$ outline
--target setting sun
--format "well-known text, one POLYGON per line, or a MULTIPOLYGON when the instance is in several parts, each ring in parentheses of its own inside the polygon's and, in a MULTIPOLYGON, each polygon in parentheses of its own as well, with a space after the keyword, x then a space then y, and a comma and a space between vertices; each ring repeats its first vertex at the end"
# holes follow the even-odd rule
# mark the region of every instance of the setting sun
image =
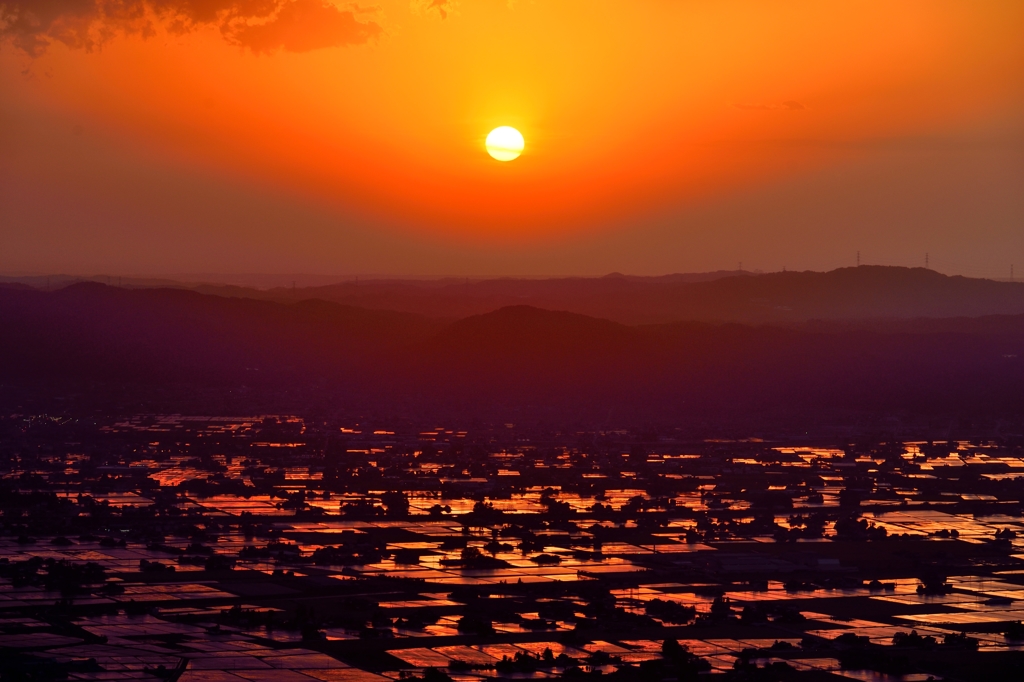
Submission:
POLYGON ((1024 24, 1024 4, 993 0, 969 2, 820 3, 812 0, 632 3, 595 0, 508 2, 388 0, 355 6, 335 0, 75 0, 0 0, 0 251, 0 267, 27 272, 142 268, 129 245, 153 272, 219 272, 225 257, 241 271, 489 272, 573 273, 711 271, 743 265, 751 270, 847 265, 851 253, 886 262, 950 261, 1008 277, 1010 253, 1021 253, 1018 154, 1024 119, 1024 45, 1015 27, 1024 24), (973 215, 993 241, 977 241, 961 222, 973 215), (45 257, 51 244, 60 245, 60 268, 45 257))
POLYGON ((525 144, 523 135, 517 129, 507 126, 501 126, 491 131, 486 138, 486 148, 491 157, 499 161, 506 162, 516 159, 522 154, 525 144))

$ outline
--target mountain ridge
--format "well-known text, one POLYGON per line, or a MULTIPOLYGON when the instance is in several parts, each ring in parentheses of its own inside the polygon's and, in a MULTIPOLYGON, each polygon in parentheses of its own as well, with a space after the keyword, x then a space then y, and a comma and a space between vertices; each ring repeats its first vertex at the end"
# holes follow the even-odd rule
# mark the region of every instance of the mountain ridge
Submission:
POLYGON ((682 275, 653 278, 633 277, 614 273, 598 278, 448 280, 437 282, 369 280, 295 290, 283 289, 247 293, 215 287, 199 287, 203 293, 241 295, 284 301, 300 298, 318 298, 360 307, 408 312, 448 319, 458 319, 512 305, 525 304, 547 309, 564 310, 629 324, 651 324, 688 320, 781 324, 817 319, 951 317, 1024 313, 1024 284, 945 275, 923 268, 864 266, 823 272, 717 273, 712 277, 689 279, 682 275))
POLYGON ((634 326, 572 312, 516 305, 453 321, 357 308, 315 299, 290 303, 219 297, 181 290, 128 290, 84 283, 55 292, 0 288, 0 384, 7 393, 43 386, 133 386, 143 396, 168 389, 189 395, 208 390, 263 396, 269 405, 287 395, 319 396, 323 400, 385 410, 401 403, 430 414, 493 415, 534 408, 548 414, 630 414, 636 419, 702 419, 724 414, 749 418, 785 410, 812 420, 831 413, 957 415, 978 413, 1016 415, 1024 412, 1024 315, 902 320, 822 320, 789 325, 694 321, 634 326))
MULTIPOLYGON (((760 324, 797 324, 816 319, 845 320, 975 317, 982 315, 1024 313, 1024 282, 1000 281, 946 275, 923 268, 861 266, 823 272, 795 271, 768 273, 725 271, 646 277, 612 273, 599 277, 523 278, 368 279, 300 288, 255 289, 233 285, 177 285, 154 279, 151 286, 129 288, 173 288, 217 296, 292 303, 311 298, 365 309, 399 312, 453 321, 510 306, 528 305, 551 310, 563 310, 628 324, 655 324, 690 320, 760 324)), ((27 281, 3 284, 7 288, 27 286, 27 281)), ((40 288, 47 279, 38 277, 31 280, 40 288)))

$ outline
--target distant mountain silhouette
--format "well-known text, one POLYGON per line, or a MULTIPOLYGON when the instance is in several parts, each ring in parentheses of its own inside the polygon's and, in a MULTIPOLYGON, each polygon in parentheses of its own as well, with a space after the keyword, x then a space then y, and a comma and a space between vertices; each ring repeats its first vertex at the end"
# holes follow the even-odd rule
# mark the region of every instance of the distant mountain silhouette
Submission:
POLYGON ((923 268, 864 266, 824 272, 788 272, 764 274, 725 272, 657 277, 631 277, 616 273, 598 278, 450 280, 373 280, 302 289, 277 289, 262 291, 232 287, 200 287, 206 293, 283 301, 314 298, 367 308, 393 310, 452 319, 489 312, 505 306, 524 305, 574 312, 631 324, 659 323, 690 320, 728 322, 789 324, 814 319, 852 319, 973 316, 1024 313, 1024 282, 1002 282, 945 275, 923 268))
POLYGON ((0 380, 8 389, 93 382, 140 387, 229 388, 332 396, 359 405, 386 409, 399 403, 413 404, 425 413, 496 414, 530 407, 559 418, 577 413, 630 415, 634 419, 695 419, 729 414, 746 418, 785 412, 816 421, 837 413, 948 415, 972 414, 1021 416, 1024 405, 1024 315, 939 319, 823 321, 786 326, 693 322, 632 326, 570 312, 514 306, 448 323, 408 314, 368 310, 321 301, 286 303, 211 296, 180 290, 127 290, 82 283, 53 293, 0 287, 0 380))
POLYGON ((1020 411, 1024 406, 1020 380, 1024 378, 1024 316, 905 321, 896 327, 820 323, 800 328, 690 322, 631 327, 571 314, 517 307, 457 322, 427 343, 433 378, 455 388, 452 393, 502 399, 507 406, 522 401, 626 408, 641 405, 653 413, 786 408, 810 412, 836 409, 938 411, 964 408, 1020 411))
POLYGON ((291 378, 316 375, 324 363, 331 372, 358 371, 393 347, 401 347, 435 333, 444 323, 404 313, 368 310, 317 300, 302 301, 289 305, 243 298, 225 298, 176 289, 127 290, 94 283, 81 283, 50 293, 14 289, 0 290, 0 317, 6 324, 0 335, 0 364, 6 377, 25 379, 79 377, 101 380, 173 381, 177 380, 226 381, 250 380, 258 373, 291 378))

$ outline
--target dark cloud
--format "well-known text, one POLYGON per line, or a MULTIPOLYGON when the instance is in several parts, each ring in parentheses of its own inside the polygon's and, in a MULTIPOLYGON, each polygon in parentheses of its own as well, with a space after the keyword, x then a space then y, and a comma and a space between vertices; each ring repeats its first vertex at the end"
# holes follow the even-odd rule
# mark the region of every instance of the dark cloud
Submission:
POLYGON ((32 56, 41 55, 55 41, 73 48, 91 50, 117 35, 153 36, 159 24, 175 33, 186 33, 205 26, 217 26, 228 42, 260 52, 271 52, 279 49, 301 52, 324 48, 365 43, 381 35, 383 28, 357 7, 340 8, 330 0, 0 0, 0 37, 32 56))
POLYGON ((322 0, 292 0, 283 5, 272 21, 256 24, 240 23, 232 27, 227 33, 231 41, 259 52, 272 52, 280 48, 294 52, 304 52, 324 48, 364 43, 380 35, 382 28, 378 23, 360 21, 354 11, 342 11, 322 0))

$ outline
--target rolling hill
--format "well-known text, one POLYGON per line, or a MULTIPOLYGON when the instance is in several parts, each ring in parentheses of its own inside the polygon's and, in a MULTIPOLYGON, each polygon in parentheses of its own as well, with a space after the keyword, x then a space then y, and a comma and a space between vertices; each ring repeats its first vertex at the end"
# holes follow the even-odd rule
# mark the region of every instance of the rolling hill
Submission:
POLYGON ((83 382, 188 390, 245 388, 272 396, 281 391, 300 391, 382 409, 401 401, 428 413, 491 414, 527 408, 554 414, 630 414, 633 419, 707 418, 727 414, 766 415, 784 412, 817 420, 834 413, 950 415, 979 414, 1020 415, 1024 410, 1024 315, 870 321, 851 319, 782 326, 692 321, 634 326, 575 313, 517 305, 449 322, 411 314, 370 310, 315 299, 290 303, 221 297, 180 290, 128 290, 81 283, 53 293, 0 287, 0 380, 11 387, 79 385, 83 382))

